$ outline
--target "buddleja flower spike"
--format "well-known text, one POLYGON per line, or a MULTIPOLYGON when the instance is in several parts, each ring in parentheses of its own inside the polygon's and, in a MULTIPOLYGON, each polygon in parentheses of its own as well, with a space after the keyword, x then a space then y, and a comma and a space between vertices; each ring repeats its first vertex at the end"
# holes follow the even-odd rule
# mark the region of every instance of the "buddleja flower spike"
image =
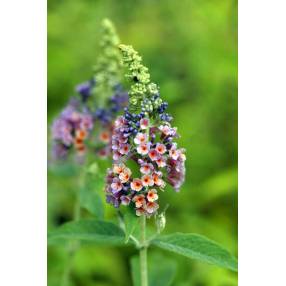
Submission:
POLYGON ((123 62, 128 69, 126 76, 132 83, 129 93, 129 107, 124 109, 124 115, 116 119, 112 137, 113 168, 108 170, 106 190, 105 188, 107 202, 118 208, 121 204, 133 206, 137 216, 144 215, 148 217, 155 215, 159 207, 159 198, 160 194, 164 189, 167 183, 174 187, 175 191, 179 191, 185 177, 185 162, 186 158, 184 149, 178 148, 175 139, 179 137, 177 129, 170 124, 172 117, 166 111, 168 104, 161 99, 157 85, 151 82, 148 70, 142 63, 142 59, 134 49, 130 46, 120 45, 119 47, 123 57, 123 62), (135 161, 137 164, 137 170, 132 171, 128 166, 130 161, 135 161))
POLYGON ((55 119, 52 125, 53 153, 55 159, 65 159, 74 149, 79 157, 85 155, 87 150, 101 156, 109 156, 111 153, 111 135, 115 118, 118 114, 128 103, 128 94, 123 89, 120 83, 122 76, 122 65, 120 59, 120 53, 118 50, 119 39, 113 25, 109 20, 105 19, 102 23, 102 38, 100 44, 101 52, 94 70, 94 76, 89 80, 76 86, 75 89, 79 97, 73 97, 61 113, 59 117, 55 119))

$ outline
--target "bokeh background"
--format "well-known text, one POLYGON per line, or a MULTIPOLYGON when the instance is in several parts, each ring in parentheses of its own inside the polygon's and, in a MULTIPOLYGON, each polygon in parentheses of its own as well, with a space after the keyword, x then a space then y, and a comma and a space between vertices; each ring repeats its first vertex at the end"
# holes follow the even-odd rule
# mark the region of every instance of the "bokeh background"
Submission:
MULTIPOLYGON (((163 203, 169 202, 170 206, 167 213, 167 225, 165 233, 176 232, 196 232, 207 236, 223 245, 237 256, 237 110, 237 0, 105 0, 101 1, 89 0, 48 0, 48 119, 49 125, 73 93, 76 84, 90 78, 93 66, 97 58, 101 19, 109 17, 116 26, 122 43, 131 44, 143 55, 145 65, 149 67, 153 81, 159 84, 162 98, 168 101, 170 113, 174 116, 174 124, 181 134, 180 145, 187 149, 187 172, 186 181, 179 195, 170 190, 164 193, 163 203)), ((104 247, 86 245, 76 254, 72 271, 72 285, 81 286, 92 286, 131 285, 130 258, 134 253, 133 249, 104 247)), ((233 272, 185 258, 151 249, 150 253, 159 253, 163 259, 174 259, 177 263, 175 279, 172 285, 181 286, 237 286, 237 275, 233 272)), ((72 190, 76 173, 48 171, 48 222, 49 230, 71 219, 74 199, 72 190)), ((66 258, 65 247, 52 247, 48 248, 48 286, 58 285, 66 258)), ((107 215, 112 217, 114 211, 110 206, 106 206, 107 215)))

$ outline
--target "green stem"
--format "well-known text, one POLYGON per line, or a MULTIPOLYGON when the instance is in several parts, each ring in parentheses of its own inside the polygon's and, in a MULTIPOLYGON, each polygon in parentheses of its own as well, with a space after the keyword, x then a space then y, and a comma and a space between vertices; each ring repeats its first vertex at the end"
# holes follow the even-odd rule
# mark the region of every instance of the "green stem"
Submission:
MULTIPOLYGON (((59 285, 64 286, 68 286, 69 284, 70 276, 72 268, 72 261, 77 249, 79 248, 79 242, 77 241, 71 241, 68 247, 68 255, 64 270, 62 277, 61 284, 59 285)), ((80 191, 84 184, 84 174, 85 170, 82 166, 83 170, 80 174, 79 177, 78 189, 76 191, 76 198, 74 206, 73 215, 74 222, 80 220, 81 213, 80 200, 80 191)))
POLYGON ((148 281, 147 262, 147 247, 148 247, 146 243, 146 216, 144 215, 142 216, 141 217, 141 235, 140 239, 141 244, 140 253, 140 272, 141 282, 141 286, 148 286, 148 281))

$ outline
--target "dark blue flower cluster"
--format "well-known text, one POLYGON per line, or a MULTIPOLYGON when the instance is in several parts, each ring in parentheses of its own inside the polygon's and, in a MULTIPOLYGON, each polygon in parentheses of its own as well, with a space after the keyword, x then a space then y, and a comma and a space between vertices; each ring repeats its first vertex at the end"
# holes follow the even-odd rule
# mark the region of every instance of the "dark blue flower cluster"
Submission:
POLYGON ((146 117, 146 115, 151 118, 159 115, 159 117, 162 122, 163 123, 172 121, 173 117, 169 115, 169 114, 165 112, 168 106, 168 102, 164 102, 160 99, 159 95, 155 95, 150 99, 144 99, 141 105, 141 112, 139 113, 131 113, 128 107, 124 107, 124 114, 123 116, 127 123, 127 127, 124 131, 125 136, 129 136, 131 134, 136 135, 139 131, 140 127, 140 123, 139 123, 142 118, 146 117))
POLYGON ((125 107, 124 110, 124 114, 123 116, 126 120, 127 127, 124 131, 124 133, 127 136, 131 134, 137 135, 135 134, 137 134, 140 127, 140 119, 141 119, 145 116, 144 113, 145 112, 142 112, 138 114, 134 113, 130 113, 128 107, 125 107))
POLYGON ((141 108, 143 113, 148 113, 151 118, 153 114, 155 118, 159 113, 159 118, 163 121, 167 122, 171 122, 173 118, 172 116, 165 112, 168 106, 168 104, 167 102, 163 102, 159 94, 158 94, 151 96, 151 99, 144 99, 141 104, 141 108))
POLYGON ((118 112, 128 105, 128 93, 123 90, 121 85, 116 85, 115 89, 115 93, 108 101, 107 107, 105 108, 98 108, 95 112, 95 119, 98 119, 103 125, 107 125, 111 123, 118 114, 118 112))
POLYGON ((76 86, 76 92, 80 94, 82 102, 85 103, 92 94, 92 91, 95 86, 96 82, 94 78, 91 79, 91 80, 84 82, 76 86))

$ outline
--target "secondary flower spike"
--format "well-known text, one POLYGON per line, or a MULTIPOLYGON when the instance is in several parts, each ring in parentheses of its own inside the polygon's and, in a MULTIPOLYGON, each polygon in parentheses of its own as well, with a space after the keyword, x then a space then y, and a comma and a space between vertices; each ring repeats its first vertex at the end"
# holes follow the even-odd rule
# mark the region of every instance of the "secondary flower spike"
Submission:
MULTIPOLYGON (((112 22, 105 18, 102 23, 102 35, 100 43, 100 53, 96 64, 94 68, 94 75, 91 79, 76 86, 75 90, 78 96, 77 98, 72 98, 69 103, 55 120, 52 125, 53 155, 54 159, 64 159, 75 150, 76 156, 80 155, 81 161, 83 157, 88 151, 102 157, 106 157, 111 155, 111 142, 114 120, 128 103, 128 94, 123 89, 120 83, 122 80, 122 67, 120 51, 118 49, 119 40, 112 22)), ((121 151, 127 152, 126 146, 121 151)))
POLYGON ((126 77, 132 82, 129 93, 129 107, 124 109, 124 115, 119 117, 115 121, 115 126, 112 135, 113 168, 108 170, 105 189, 107 202, 112 204, 116 207, 123 205, 132 205, 137 216, 145 215, 149 217, 155 214, 159 207, 159 198, 168 182, 178 192, 185 179, 185 150, 177 146, 176 140, 179 136, 177 132, 177 128, 171 126, 172 117, 166 112, 168 104, 161 99, 157 85, 151 82, 148 70, 142 63, 142 59, 134 49, 130 46, 120 45, 119 47, 123 56, 123 63, 128 69, 126 77), (135 167, 132 163, 133 169, 128 165, 131 161, 136 162, 135 167), (117 187, 118 182, 121 182, 120 189, 117 187))

